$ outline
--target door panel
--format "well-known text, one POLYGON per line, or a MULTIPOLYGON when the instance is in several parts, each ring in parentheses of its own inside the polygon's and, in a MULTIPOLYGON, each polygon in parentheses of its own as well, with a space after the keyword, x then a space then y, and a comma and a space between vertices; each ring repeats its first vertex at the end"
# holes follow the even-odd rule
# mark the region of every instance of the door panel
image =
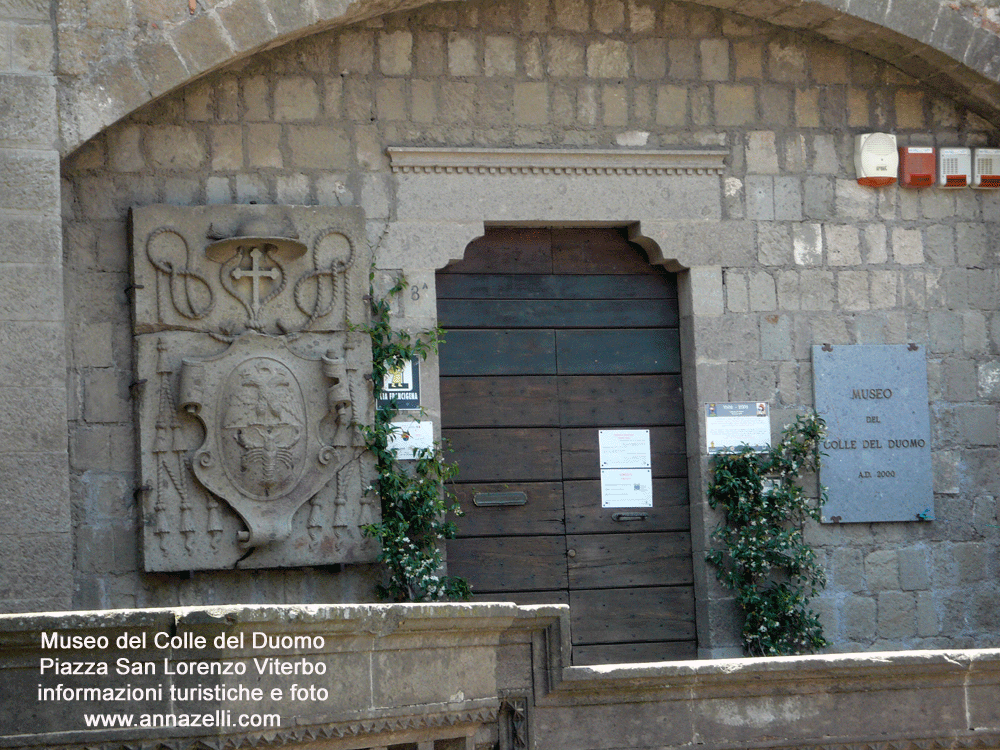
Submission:
POLYGON ((454 487, 457 499, 464 514, 459 520, 459 536, 564 534, 566 529, 562 482, 555 481, 523 483, 518 482, 458 484, 454 487), (501 499, 506 496, 515 501, 519 499, 519 495, 523 495, 524 504, 490 504, 489 500, 501 499))
POLYGON ((455 488, 466 515, 458 520, 459 538, 448 543, 448 572, 469 578, 476 599, 570 603, 574 664, 691 657, 696 650, 677 307, 675 277, 654 266, 616 230, 492 230, 468 246, 464 259, 437 274, 439 323, 447 329, 441 351, 442 435, 451 442, 460 471, 455 488), (598 429, 641 429, 649 429, 654 502, 651 508, 601 508, 598 429))
POLYGON ((586 589, 692 584, 690 535, 686 533, 624 533, 585 535, 572 535, 567 537, 569 582, 571 588, 586 589))
POLYGON ((558 589, 567 589, 566 549, 564 536, 509 536, 450 540, 448 547, 449 573, 463 575, 462 571, 475 570, 476 592, 558 589))

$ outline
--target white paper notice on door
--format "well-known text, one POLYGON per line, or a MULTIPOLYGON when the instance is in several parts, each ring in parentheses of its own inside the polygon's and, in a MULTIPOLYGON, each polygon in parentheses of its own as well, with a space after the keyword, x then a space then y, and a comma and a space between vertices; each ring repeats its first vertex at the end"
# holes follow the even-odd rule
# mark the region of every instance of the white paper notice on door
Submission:
POLYGON ((599 430, 600 469, 614 468, 650 468, 650 433, 648 429, 639 429, 635 430, 599 430))
POLYGON ((648 429, 630 430, 599 430, 599 460, 601 472, 601 488, 602 508, 652 507, 652 485, 650 447, 650 433, 648 429))
POLYGON ((652 480, 651 469, 601 469, 601 484, 602 508, 622 508, 653 507, 652 480))

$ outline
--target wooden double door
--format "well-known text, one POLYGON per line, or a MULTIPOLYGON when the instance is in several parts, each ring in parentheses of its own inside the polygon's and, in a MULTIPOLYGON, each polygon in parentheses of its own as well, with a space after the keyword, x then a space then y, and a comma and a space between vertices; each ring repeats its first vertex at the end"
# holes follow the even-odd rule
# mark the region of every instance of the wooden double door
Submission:
POLYGON ((456 489, 465 515, 458 520, 460 537, 448 543, 448 572, 469 578, 477 599, 570 604, 574 664, 591 664, 689 658, 696 655, 694 606, 675 276, 649 264, 644 253, 617 229, 491 229, 468 247, 463 260, 442 270, 436 278, 439 322, 446 332, 440 354, 442 433, 461 469, 456 489), (599 429, 649 429, 653 486, 653 507, 602 509, 598 435, 599 429))

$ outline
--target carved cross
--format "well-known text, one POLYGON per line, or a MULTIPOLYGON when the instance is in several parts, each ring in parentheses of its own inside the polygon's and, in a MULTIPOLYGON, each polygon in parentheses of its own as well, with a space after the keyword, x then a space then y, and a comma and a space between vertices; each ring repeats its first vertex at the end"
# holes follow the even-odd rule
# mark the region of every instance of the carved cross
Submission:
POLYGON ((253 316, 256 318, 260 311, 260 282, 262 278, 269 278, 276 281, 280 278, 281 272, 276 268, 262 268, 260 264, 262 257, 261 249, 254 247, 249 253, 251 260, 251 269, 247 270, 237 267, 231 273, 232 277, 237 280, 248 277, 251 279, 253 316))

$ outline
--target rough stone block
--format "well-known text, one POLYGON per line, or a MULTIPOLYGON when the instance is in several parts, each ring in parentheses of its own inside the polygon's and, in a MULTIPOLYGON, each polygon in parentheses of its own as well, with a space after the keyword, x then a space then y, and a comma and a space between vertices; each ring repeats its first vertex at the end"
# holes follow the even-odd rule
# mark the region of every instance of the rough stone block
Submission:
POLYGON ((998 411, 995 405, 989 404, 987 405, 965 405, 956 407, 955 413, 957 424, 960 434, 969 445, 992 446, 998 444, 998 411))
POLYGON ((774 213, 774 181, 772 177, 766 176, 750 175, 745 179, 746 203, 746 214, 748 219, 771 221, 775 218, 774 213))
POLYGON ((410 31, 402 30, 381 33, 378 38, 380 71, 385 75, 396 76, 408 75, 412 70, 411 55, 413 48, 413 36, 410 31))
POLYGON ((775 310, 776 305, 776 294, 774 277, 768 272, 755 272, 750 275, 749 293, 750 309, 754 312, 775 310))
POLYGON ((152 165, 158 168, 175 171, 190 171, 198 169, 206 160, 207 154, 206 146, 197 132, 184 126, 160 125, 151 127, 146 133, 146 141, 152 165))
POLYGON ((606 126, 615 127, 625 127, 628 123, 628 91, 626 87, 615 85, 604 85, 601 89, 603 114, 602 121, 606 126))
POLYGON ((667 40, 659 37, 636 40, 632 45, 634 77, 641 80, 656 80, 665 78, 668 64, 667 55, 667 40))
POLYGON ((667 126, 683 126, 687 120, 687 88, 678 86, 657 86, 657 95, 656 124, 667 126))
POLYGON ((899 577, 898 556, 896 550, 877 550, 867 554, 865 558, 865 574, 868 590, 873 591, 899 590, 900 586, 899 577))
POLYGON ((860 241, 857 227, 850 225, 828 225, 825 227, 826 235, 827 263, 831 266, 857 266, 861 264, 860 241))
POLYGON ((345 136, 326 127, 309 125, 289 126, 287 136, 291 154, 292 166, 312 168, 321 163, 326 169, 346 169, 350 164, 350 145, 345 136))
POLYGON ((274 124, 254 124, 246 126, 248 153, 248 167, 277 168, 283 167, 283 159, 281 151, 281 126, 274 124))
POLYGON ((765 266, 781 266, 790 265, 792 261, 792 242, 788 225, 768 222, 758 222, 757 229, 758 263, 765 266))
POLYGON ((985 266, 989 253, 989 244, 987 236, 987 227, 982 224, 960 223, 956 226, 957 240, 956 244, 957 252, 957 262, 961 265, 981 268, 985 266))
POLYGON ((44 533, 64 533, 69 531, 71 520, 65 452, 41 453, 5 453, 0 453, 0 516, 3 520, 5 533, 17 535, 26 535, 44 533), (25 508, 31 508, 31 513, 25 512, 25 508))
POLYGON ((0 209, 16 209, 35 212, 39 215, 50 214, 58 214, 60 206, 60 187, 58 157, 55 151, 41 151, 0 149, 0 209))
POLYGON ((21 148, 55 149, 58 130, 55 79, 47 76, 29 75, 0 75, 0 112, 5 113, 0 120, 0 144, 21 148))
MULTIPOLYGON (((245 51, 264 44, 270 40, 270 34, 271 24, 263 3, 258 0, 237 0, 229 5, 217 6, 216 11, 220 20, 237 51, 245 51)), ((158 18, 151 18, 152 23, 163 22, 158 18)))
POLYGON ((65 315, 58 297, 62 297, 62 283, 61 270, 58 265, 44 264, 30 264, 0 263, 0 321, 61 321, 65 315))
POLYGON ((209 132, 210 143, 211 163, 213 171, 223 171, 238 170, 242 168, 244 163, 243 154, 243 128, 238 125, 218 125, 211 128, 209 132))
POLYGON ((789 83, 804 83, 807 79, 807 59, 805 49, 793 43, 772 42, 767 47, 768 62, 768 76, 770 80, 789 83))
POLYGON ((0 429, 6 437, 2 452, 58 452, 65 456, 66 444, 66 389, 60 388, 0 387, 0 429))
POLYGON ((857 592, 865 588, 861 550, 841 547, 832 550, 833 572, 831 586, 835 591, 850 592, 857 592))
POLYGON ((280 78, 274 86, 274 120, 286 122, 297 121, 308 121, 316 119, 320 110, 320 100, 318 88, 314 79, 302 76, 280 78))
POLYGON ((779 173, 775 135, 774 131, 755 131, 747 134, 746 159, 748 174, 775 174, 779 173))
POLYGON ((871 271, 870 276, 871 305, 873 309, 887 309, 894 308, 897 303, 897 289, 899 284, 898 275, 895 271, 871 271))
POLYGON ((5 240, 0 246, 0 263, 11 262, 22 263, 39 263, 48 264, 61 262, 62 252, 62 238, 57 218, 39 218, 24 216, 0 216, 0 234, 5 240))
POLYGON ((805 217, 816 220, 826 220, 834 216, 834 194, 833 183, 829 178, 813 176, 807 176, 804 181, 803 208, 805 217))
POLYGON ((820 124, 819 91, 815 89, 800 89, 795 90, 794 108, 795 116, 795 124, 802 128, 818 128, 820 124))
POLYGON ((814 156, 813 163, 813 171, 818 174, 836 175, 841 173, 841 162, 837 153, 836 143, 833 137, 828 135, 815 135, 812 139, 812 144, 814 156))
POLYGON ((730 77, 730 64, 729 41, 725 39, 703 39, 700 43, 700 53, 702 69, 701 74, 702 80, 709 81, 727 81, 730 77))
POLYGON ((406 113, 404 83, 403 79, 386 79, 375 83, 375 90, 376 110, 381 121, 406 121, 406 113))
POLYGON ((224 35, 223 28, 213 13, 194 16, 186 22, 175 27, 170 32, 175 47, 181 54, 189 71, 202 71, 207 70, 222 62, 231 58, 234 51, 224 35))
POLYGON ((866 310, 871 308, 868 271, 841 271, 837 274, 838 294, 838 303, 845 310, 851 311, 866 310))
POLYGON ((858 596, 848 596, 844 600, 841 610, 841 629, 844 637, 849 640, 861 643, 866 643, 870 642, 875 632, 877 620, 877 604, 873 598, 858 596))
POLYGON ((924 91, 898 90, 895 97, 896 123, 899 128, 922 129, 927 127, 927 118, 925 112, 925 96, 924 91))
POLYGON ((10 25, 10 34, 11 70, 18 73, 39 74, 51 74, 54 70, 54 58, 55 48, 53 36, 53 27, 49 24, 15 23, 10 25))
POLYGON ((484 64, 486 77, 512 76, 516 73, 517 49, 517 38, 512 36, 487 36, 485 42, 485 57, 484 64))
POLYGON ((859 184, 855 179, 838 179, 835 184, 836 188, 835 207, 837 215, 844 218, 863 219, 870 219, 874 217, 877 203, 877 192, 865 186, 859 184))
POLYGON ((920 230, 895 227, 892 234, 893 260, 902 265, 912 265, 924 263, 923 241, 920 230))
POLYGON ((678 80, 699 78, 699 71, 697 63, 697 41, 693 39, 677 38, 671 38, 668 42, 669 74, 672 79, 678 80))
POLYGON ((630 71, 629 46, 624 41, 612 40, 593 42, 588 45, 586 56, 587 77, 598 79, 607 78, 624 78, 628 76, 630 71))
POLYGON ((973 583, 981 580, 986 576, 987 570, 986 564, 988 559, 987 546, 980 542, 962 542, 952 545, 952 555, 955 562, 959 583, 973 583))
POLYGON ((561 28, 581 32, 589 30, 589 8, 586 0, 555 0, 554 7, 556 25, 561 28))
POLYGON ((703 317, 695 321, 695 344, 697 356, 719 361, 755 361, 759 356, 759 328, 756 316, 746 315, 727 315, 720 317, 703 317))
POLYGON ((870 224, 864 228, 865 262, 871 265, 878 265, 886 262, 888 258, 887 251, 887 231, 885 225, 881 224, 870 224))
POLYGON ((916 632, 916 602, 914 594, 898 591, 884 591, 878 595, 878 616, 877 633, 880 638, 905 638, 914 636, 916 632))
POLYGON ((791 316, 771 314, 762 316, 760 323, 761 349, 761 358, 768 361, 783 360, 788 360, 792 358, 792 348, 791 316))
POLYGON ((480 58, 475 39, 464 34, 453 32, 448 36, 448 69, 451 76, 458 77, 470 77, 480 75, 480 58))
POLYGON ((821 270, 804 270, 800 272, 799 283, 801 309, 811 311, 828 311, 833 309, 835 292, 834 276, 833 272, 821 270))
POLYGON ((374 59, 374 36, 371 31, 363 30, 342 31, 338 36, 339 49, 338 54, 338 71, 343 71, 351 73, 368 73, 372 71, 374 59))
POLYGON ((721 127, 733 127, 741 125, 748 125, 756 121, 757 115, 757 97, 753 86, 744 86, 733 84, 720 84, 714 88, 715 98, 715 123, 721 127))
POLYGON ((962 322, 961 316, 953 312, 940 310, 931 310, 928 315, 929 339, 930 350, 935 353, 946 353, 960 351, 963 339, 962 322))
POLYGON ((741 313, 749 311, 747 280, 745 274, 728 270, 724 273, 724 285, 726 297, 726 309, 730 312, 741 313))
POLYGON ((625 23, 625 3, 621 0, 594 0, 592 6, 593 25, 596 30, 603 34, 609 34, 623 30, 625 23))
POLYGON ((524 125, 533 125, 544 124, 548 122, 548 84, 543 82, 529 82, 514 84, 514 115, 516 123, 524 125))
POLYGON ((897 551, 901 589, 905 591, 924 591, 930 589, 930 580, 928 566, 928 556, 926 550, 918 547, 904 548, 897 551))

